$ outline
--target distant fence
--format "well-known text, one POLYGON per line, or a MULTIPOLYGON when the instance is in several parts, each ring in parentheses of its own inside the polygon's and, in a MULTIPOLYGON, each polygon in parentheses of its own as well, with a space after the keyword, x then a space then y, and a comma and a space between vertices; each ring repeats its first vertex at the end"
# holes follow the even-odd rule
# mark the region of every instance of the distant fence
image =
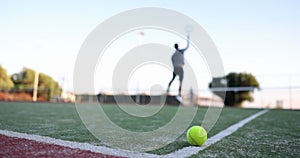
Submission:
MULTIPOLYGON (((241 87, 219 88, 213 89, 216 91, 236 91, 234 92, 252 90, 251 94, 255 100, 252 102, 244 101, 241 107, 254 108, 271 108, 294 109, 300 109, 300 86, 294 86, 292 87, 268 87, 260 88, 260 90, 255 89, 255 90, 251 87, 241 87)), ((167 96, 161 95, 144 95, 146 94, 124 95, 101 94, 97 95, 76 95, 76 102, 95 103, 116 104, 116 98, 119 103, 125 104, 132 103, 140 104, 144 105, 149 103, 156 104, 161 104, 164 99, 166 104, 174 105, 178 105, 178 101, 177 101, 175 96, 170 95, 166 97, 167 96)), ((202 106, 223 106, 223 100, 217 96, 212 93, 210 89, 202 89, 192 93, 189 91, 183 91, 182 96, 185 105, 191 106, 195 105, 202 106)))
POLYGON ((295 86, 291 87, 265 87, 258 91, 254 91, 253 96, 255 101, 251 102, 246 102, 242 105, 245 107, 250 107, 269 108, 289 109, 300 109, 300 86, 295 86))
MULTIPOLYGON (((300 109, 300 86, 284 86, 280 87, 264 87, 259 90, 254 90, 252 94, 254 101, 250 102, 244 101, 242 107, 253 108, 272 108, 295 109, 300 109)), ((152 104, 162 104, 163 102, 170 105, 178 105, 178 101, 177 101, 175 96, 171 95, 167 96, 163 95, 154 95, 136 94, 126 95, 121 94, 115 95, 103 93, 96 95, 90 95, 86 94, 76 95, 76 101, 83 103, 95 103, 112 104, 116 104, 116 98, 118 101, 118 103, 125 104, 129 104, 134 103, 143 105, 152 104)), ((187 90, 183 91, 182 96, 185 105, 191 106, 195 105, 202 106, 223 106, 223 103, 221 99, 215 95, 208 89, 204 89, 192 92, 187 90)), ((33 89, 12 89, 10 90, 0 90, 0 101, 32 101, 32 97, 33 89)), ((61 96, 55 96, 54 98, 38 97, 38 101, 42 101, 63 102, 61 96)), ((244 91, 246 87, 235 88, 227 88, 227 91, 244 91)), ((75 102, 73 101, 67 101, 70 102, 75 102)), ((139 91, 143 92, 142 90, 139 91)))
POLYGON ((164 104, 175 105, 179 105, 179 101, 176 98, 176 96, 155 95, 149 96, 151 95, 108 95, 104 94, 92 95, 85 94, 81 95, 76 95, 76 102, 81 103, 94 103, 113 104, 133 104, 131 103, 142 105, 146 105, 150 104, 157 105, 164 104))

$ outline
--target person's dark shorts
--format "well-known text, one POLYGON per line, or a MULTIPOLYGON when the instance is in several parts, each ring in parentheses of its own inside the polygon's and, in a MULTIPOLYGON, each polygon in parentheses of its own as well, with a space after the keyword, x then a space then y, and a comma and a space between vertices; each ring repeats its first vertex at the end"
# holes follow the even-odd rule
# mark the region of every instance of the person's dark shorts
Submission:
POLYGON ((182 81, 184 76, 183 69, 183 67, 174 67, 173 75, 178 75, 179 76, 179 80, 182 81))

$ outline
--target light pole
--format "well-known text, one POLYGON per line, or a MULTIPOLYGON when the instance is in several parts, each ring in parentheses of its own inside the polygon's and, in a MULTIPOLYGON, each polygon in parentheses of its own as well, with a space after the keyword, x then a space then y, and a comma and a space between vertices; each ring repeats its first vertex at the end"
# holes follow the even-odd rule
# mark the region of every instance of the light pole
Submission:
MULTIPOLYGON (((137 81, 136 96, 136 103, 139 104, 140 104, 140 95, 139 84, 139 80, 137 81)), ((142 30, 137 30, 138 40, 138 45, 136 46, 140 46, 142 42, 142 39, 144 35, 144 32, 140 31, 142 30)))

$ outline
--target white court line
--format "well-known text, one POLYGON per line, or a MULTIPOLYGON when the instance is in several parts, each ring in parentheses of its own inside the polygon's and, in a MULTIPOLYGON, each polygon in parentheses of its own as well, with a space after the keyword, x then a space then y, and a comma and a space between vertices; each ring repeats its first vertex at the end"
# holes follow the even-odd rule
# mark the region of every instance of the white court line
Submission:
POLYGON ((222 139, 227 136, 230 135, 249 122, 263 114, 269 111, 270 110, 263 110, 231 126, 210 138, 206 141, 205 145, 204 145, 200 147, 191 146, 183 148, 174 152, 164 155, 160 155, 145 153, 143 153, 131 151, 119 149, 114 149, 102 146, 97 146, 86 143, 82 143, 63 140, 42 136, 29 134, 10 131, 4 130, 0 130, 0 134, 11 137, 21 138, 49 144, 51 144, 78 149, 91 151, 96 153, 100 153, 108 155, 113 155, 115 156, 136 158, 144 157, 153 158, 164 157, 168 158, 179 157, 188 157, 199 152, 221 140, 222 139))
POLYGON ((102 146, 97 146, 86 143, 82 143, 69 141, 52 138, 44 136, 35 135, 10 131, 2 130, 0 130, 0 134, 11 137, 21 138, 25 139, 44 143, 52 145, 57 145, 65 147, 69 147, 74 149, 78 149, 90 151, 107 155, 119 156, 122 157, 132 157, 137 158, 144 157, 155 158, 160 156, 158 155, 145 153, 141 153, 137 152, 124 150, 120 149, 114 149, 102 146))
POLYGON ((171 153, 163 156, 164 157, 168 158, 179 157, 188 157, 201 151, 214 144, 219 141, 225 137, 230 135, 236 131, 240 128, 254 119, 265 113, 269 111, 269 110, 266 109, 256 113, 237 123, 227 128, 219 133, 208 139, 204 145, 200 147, 191 146, 187 147, 181 149, 171 153))

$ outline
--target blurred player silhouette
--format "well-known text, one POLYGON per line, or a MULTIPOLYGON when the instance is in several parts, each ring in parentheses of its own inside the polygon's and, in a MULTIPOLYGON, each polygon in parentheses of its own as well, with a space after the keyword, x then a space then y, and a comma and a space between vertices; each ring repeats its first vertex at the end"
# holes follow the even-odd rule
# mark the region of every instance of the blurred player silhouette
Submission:
POLYGON ((177 75, 179 76, 179 85, 178 94, 179 98, 176 98, 181 102, 182 102, 181 95, 182 83, 184 76, 183 65, 184 67, 184 53, 189 47, 189 35, 187 35, 187 44, 186 48, 182 49, 179 49, 179 45, 176 43, 174 44, 175 52, 172 56, 173 71, 173 75, 171 80, 168 85, 167 92, 168 94, 171 85, 177 75))

